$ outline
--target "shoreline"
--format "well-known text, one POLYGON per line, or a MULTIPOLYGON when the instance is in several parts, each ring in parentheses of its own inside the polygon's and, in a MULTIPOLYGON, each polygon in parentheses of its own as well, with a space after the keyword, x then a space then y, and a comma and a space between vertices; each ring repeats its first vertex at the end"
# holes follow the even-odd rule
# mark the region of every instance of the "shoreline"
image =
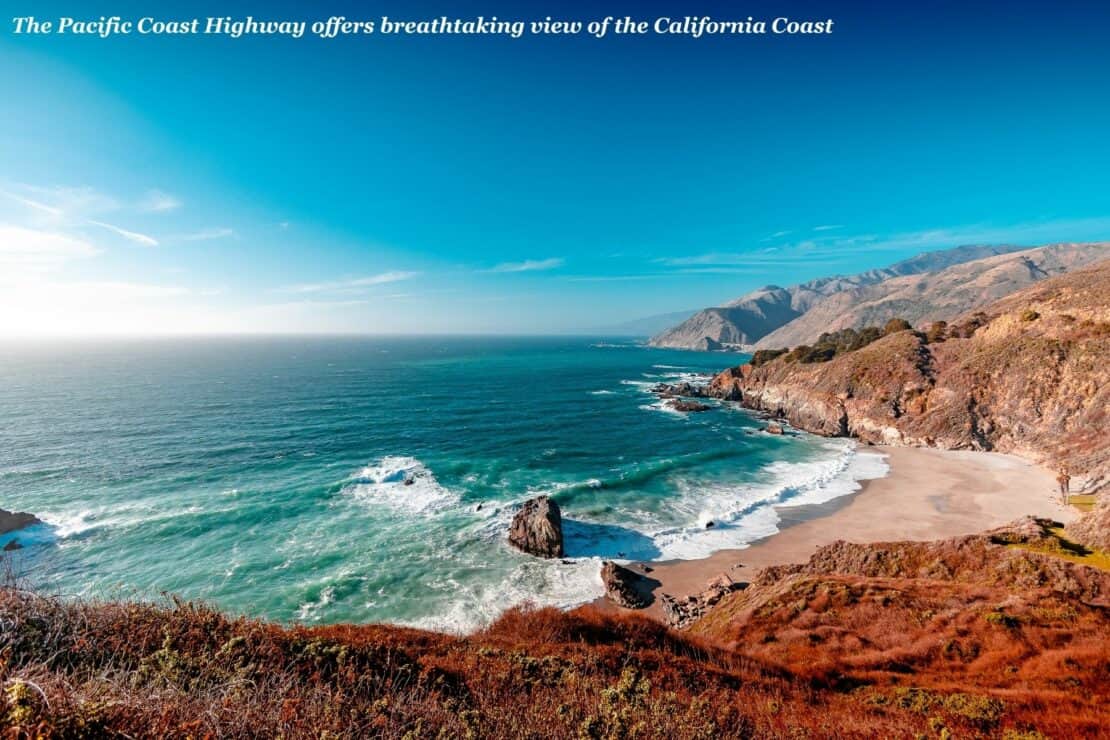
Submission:
MULTIPOLYGON (((658 583, 652 590, 654 598, 647 608, 633 611, 662 621, 661 595, 665 593, 677 598, 702 592, 709 581, 724 573, 735 582, 749 581, 759 569, 773 565, 805 562, 818 548, 840 539, 859 543, 905 540, 936 540, 981 532, 1029 514, 1068 523, 1079 514, 1059 501, 1054 474, 1019 457, 1002 453, 942 450, 929 448, 875 446, 862 449, 883 454, 889 469, 885 477, 860 481, 861 489, 824 503, 797 507, 774 507, 780 518, 779 531, 741 548, 721 550, 701 559, 654 562, 631 561, 628 566, 640 574, 650 567, 649 578, 658 583)), ((620 609, 603 597, 593 603, 606 609, 620 609)))

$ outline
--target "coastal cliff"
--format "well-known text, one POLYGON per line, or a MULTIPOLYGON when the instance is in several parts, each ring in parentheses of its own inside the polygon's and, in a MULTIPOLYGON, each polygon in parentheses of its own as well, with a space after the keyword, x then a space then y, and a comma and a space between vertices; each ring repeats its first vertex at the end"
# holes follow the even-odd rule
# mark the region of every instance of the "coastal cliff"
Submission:
POLYGON ((827 436, 852 436, 866 443, 1000 451, 1018 454, 1053 468, 1066 468, 1073 478, 1073 487, 1092 492, 1105 486, 1110 475, 1110 447, 1105 434, 1110 395, 1110 260, 1038 283, 928 334, 910 330, 892 332, 861 348, 839 354, 826 362, 804 362, 791 352, 758 364, 730 368, 712 379, 707 393, 783 418, 801 429, 827 436))

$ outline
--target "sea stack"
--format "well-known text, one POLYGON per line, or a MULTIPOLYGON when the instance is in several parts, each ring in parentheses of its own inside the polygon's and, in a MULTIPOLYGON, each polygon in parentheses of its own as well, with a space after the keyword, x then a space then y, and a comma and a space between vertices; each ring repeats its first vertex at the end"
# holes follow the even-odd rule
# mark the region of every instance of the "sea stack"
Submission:
POLYGON ((29 527, 36 524, 40 524, 42 521, 32 514, 21 512, 13 512, 0 509, 0 535, 29 527))
POLYGON ((564 556, 564 549, 560 510, 557 504, 546 496, 541 496, 526 501, 520 511, 514 516, 508 538, 510 544, 526 553, 545 558, 558 558, 564 556))

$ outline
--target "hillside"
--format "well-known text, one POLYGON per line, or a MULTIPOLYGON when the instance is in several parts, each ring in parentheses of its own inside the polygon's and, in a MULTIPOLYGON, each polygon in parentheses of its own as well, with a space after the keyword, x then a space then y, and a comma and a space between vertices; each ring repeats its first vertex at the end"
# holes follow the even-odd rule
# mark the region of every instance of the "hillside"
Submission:
POLYGON ((822 332, 884 324, 891 318, 900 317, 915 325, 936 320, 948 320, 974 308, 985 305, 1041 280, 1062 274, 1110 256, 1110 243, 1060 244, 974 260, 922 275, 895 277, 876 284, 851 287, 821 299, 802 315, 760 339, 755 345, 756 349, 786 347, 813 342, 822 332))
POLYGON ((651 338, 649 345, 659 347, 671 347, 691 349, 703 349, 705 340, 725 345, 747 345, 784 324, 801 315, 801 311, 792 305, 794 296, 788 291, 778 286, 767 286, 725 306, 706 309, 698 312, 676 327, 651 338))
POLYGON ((964 262, 1026 249, 1018 246, 969 245, 946 250, 925 253, 884 268, 872 270, 851 276, 836 276, 821 278, 787 288, 767 286, 721 306, 704 309, 676 326, 653 336, 649 342, 651 346, 685 349, 705 349, 705 338, 724 345, 750 345, 802 315, 819 302, 830 295, 898 277, 937 271, 964 262))
POLYGON ((630 738, 869 737, 1090 738, 1110 724, 1110 613, 1106 608, 1110 573, 1079 562, 1035 521, 996 532, 939 543, 836 544, 820 550, 807 565, 768 568, 745 590, 732 594, 683 635, 635 615, 615 616, 587 606, 573 612, 510 610, 486 630, 462 637, 380 625, 295 628, 223 615, 202 605, 66 602, 11 588, 0 588, 0 727, 8 737, 630 738))
POLYGON ((1110 260, 1041 282, 953 322, 937 336, 927 336, 911 330, 896 331, 856 350, 840 353, 827 362, 801 360, 792 352, 754 366, 750 364, 724 371, 712 380, 708 393, 785 418, 794 425, 819 434, 857 437, 865 442, 1013 452, 1053 468, 1068 467, 1075 487, 1093 491, 1105 486, 1110 476, 1110 439, 1106 434, 1110 399, 1110 260))

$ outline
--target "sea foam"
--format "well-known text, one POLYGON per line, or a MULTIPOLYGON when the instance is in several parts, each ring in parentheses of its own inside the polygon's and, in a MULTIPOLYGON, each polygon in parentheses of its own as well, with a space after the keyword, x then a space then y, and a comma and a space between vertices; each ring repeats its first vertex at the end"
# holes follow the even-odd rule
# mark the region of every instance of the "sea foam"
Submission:
POLYGON ((860 481, 883 477, 888 469, 884 455, 858 451, 852 442, 829 441, 824 446, 834 457, 802 462, 773 462, 762 468, 768 482, 738 486, 695 484, 680 484, 681 501, 675 507, 685 507, 696 523, 692 526, 671 528, 656 532, 652 536, 664 559, 693 559, 707 557, 717 551, 741 547, 778 532, 780 519, 774 508, 823 504, 861 489, 860 481))
POLYGON ((362 502, 376 506, 384 506, 397 510, 421 514, 430 514, 444 509, 458 502, 458 496, 440 484, 430 470, 420 461, 412 457, 398 456, 386 456, 376 463, 362 469, 350 482, 345 491, 362 502))

